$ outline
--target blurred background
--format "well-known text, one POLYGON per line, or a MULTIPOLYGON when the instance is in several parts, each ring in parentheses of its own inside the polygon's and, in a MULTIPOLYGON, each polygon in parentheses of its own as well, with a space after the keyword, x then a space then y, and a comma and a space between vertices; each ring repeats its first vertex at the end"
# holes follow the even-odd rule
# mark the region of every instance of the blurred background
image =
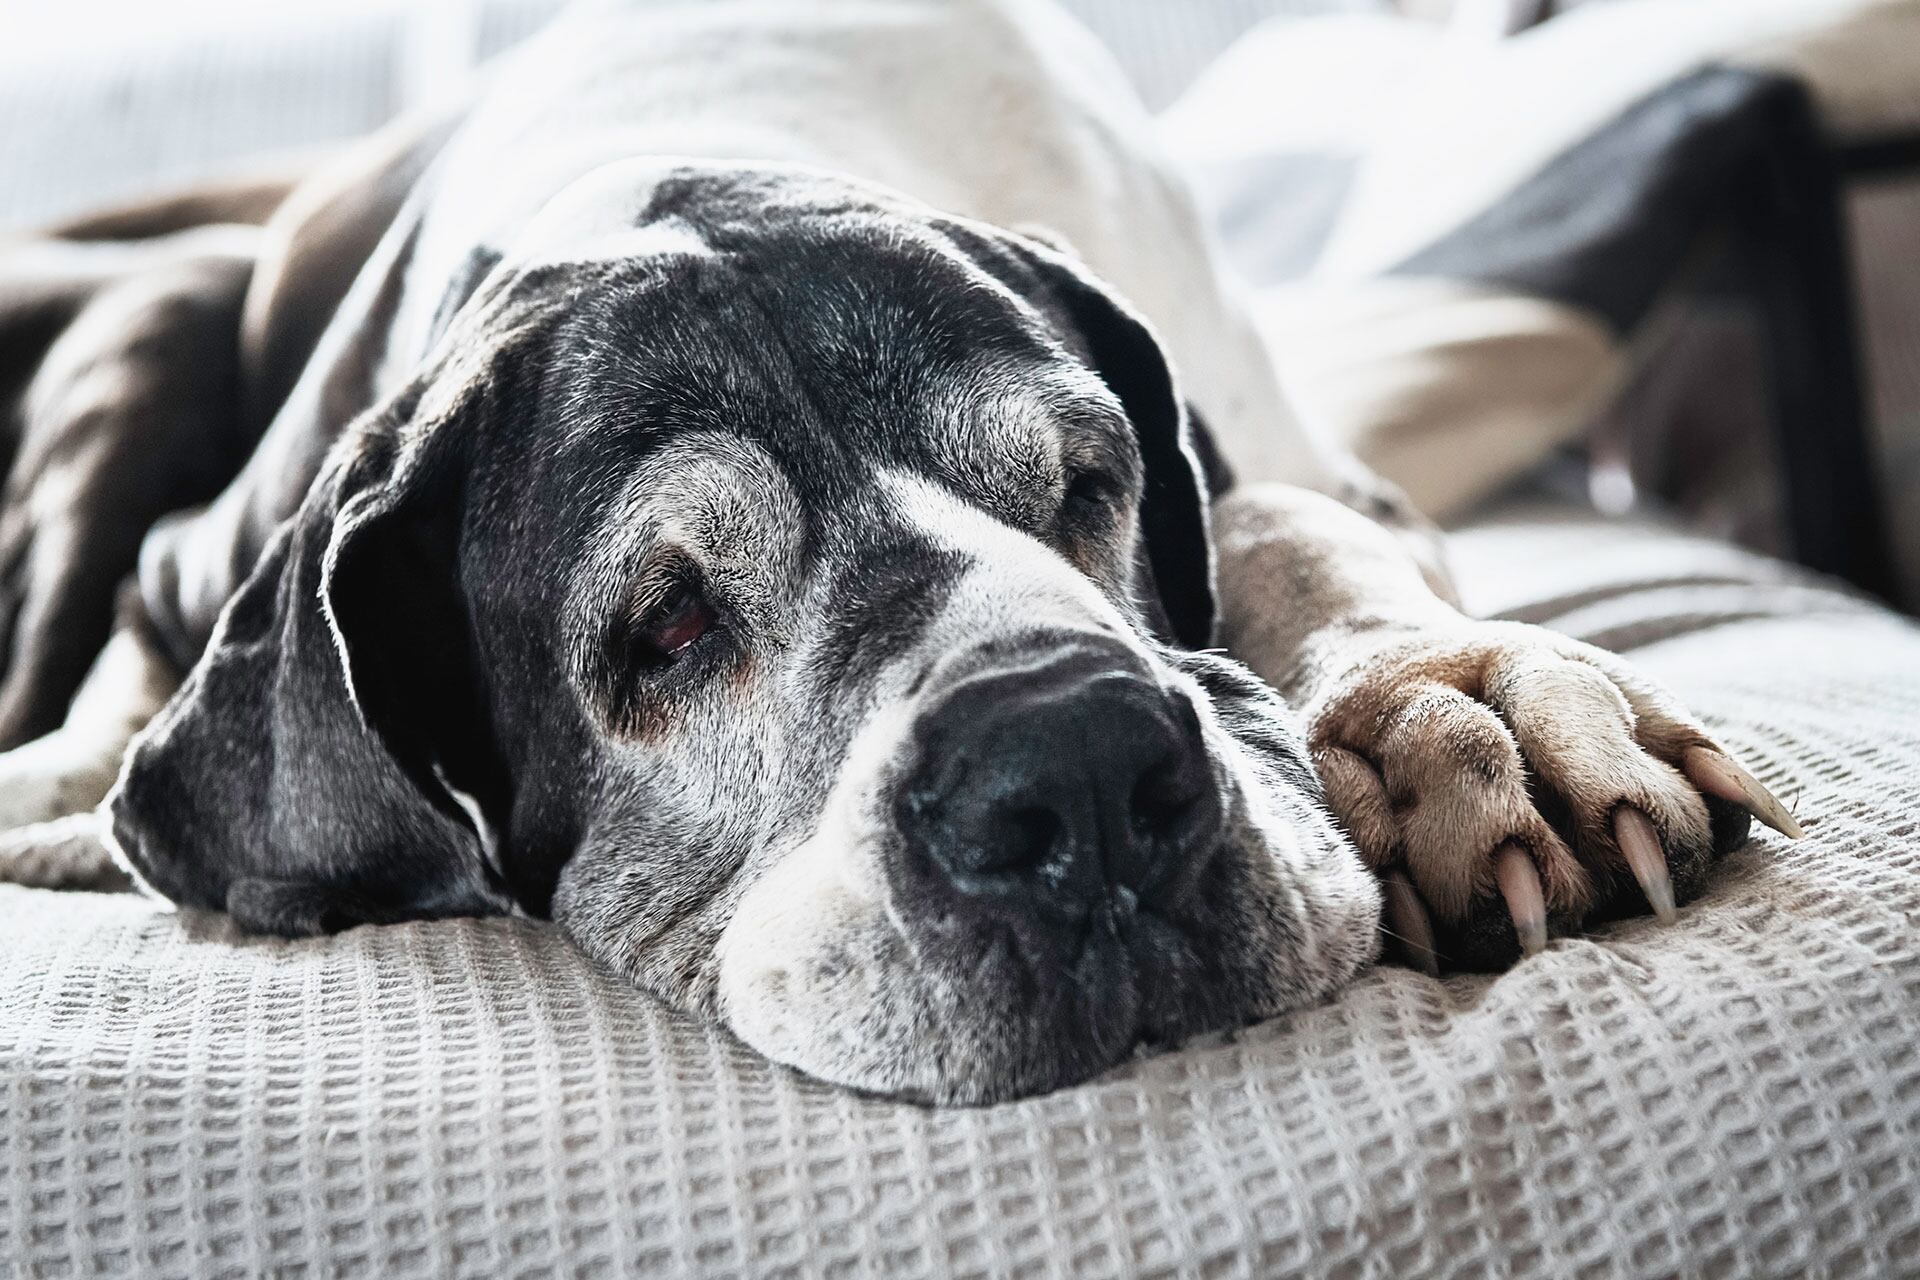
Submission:
MULTIPOLYGON (((1453 519, 1517 485, 1548 486, 1610 511, 1647 510, 1825 571, 1911 610, 1920 606, 1920 5, 1884 0, 1065 0, 1110 47, 1155 114, 1168 150, 1192 175, 1311 419, 1347 442, 1440 519, 1453 519)), ((456 88, 472 69, 535 33, 561 7, 558 0, 64 0, 0 0, 0 231, 20 229, 164 186, 293 165, 456 88)))
MULTIPOLYGON (((60 0, 0 0, 0 224, 18 225, 71 212, 103 199, 142 193, 155 185, 225 172, 238 159, 341 140, 368 131, 410 105, 432 101, 472 67, 532 34, 564 6, 564 0, 60 0)), ((1164 107, 1235 38, 1265 19, 1391 9, 1370 0, 1069 0, 1067 6, 1109 43, 1152 107, 1164 107)))

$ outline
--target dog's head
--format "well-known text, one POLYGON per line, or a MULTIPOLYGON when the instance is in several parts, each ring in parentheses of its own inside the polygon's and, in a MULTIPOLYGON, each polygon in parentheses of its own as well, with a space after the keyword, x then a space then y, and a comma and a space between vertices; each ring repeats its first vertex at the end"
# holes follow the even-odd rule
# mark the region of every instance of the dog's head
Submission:
POLYGON ((673 170, 639 179, 614 169, 555 203, 456 306, 418 378, 355 428, 225 614, 207 656, 134 751, 114 801, 115 833, 132 863, 158 891, 276 933, 510 908, 554 916, 588 952, 670 1001, 718 1017, 767 1056, 849 1086, 938 1100, 986 1100, 1044 1089, 1094 1074, 1141 1044, 1266 1015, 1326 995, 1373 953, 1374 889, 1328 823, 1287 713, 1255 678, 1204 649, 1213 623, 1205 495, 1168 365, 1143 322, 1062 251, 848 184, 805 175, 673 170))

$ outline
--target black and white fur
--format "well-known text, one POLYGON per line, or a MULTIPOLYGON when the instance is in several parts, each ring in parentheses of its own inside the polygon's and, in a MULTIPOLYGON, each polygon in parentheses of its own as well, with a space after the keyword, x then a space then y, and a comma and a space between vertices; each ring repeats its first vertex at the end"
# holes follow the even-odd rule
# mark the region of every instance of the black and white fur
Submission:
MULTIPOLYGON (((1085 1078, 1147 1042, 1262 1017, 1329 996, 1377 954, 1378 873, 1412 878, 1457 959, 1505 963, 1526 937, 1496 912, 1491 862, 1510 827, 1536 861, 1556 927, 1639 897, 1603 824, 1618 803, 1651 813, 1686 894, 1721 837, 1673 753, 1705 744, 1687 719, 1607 658, 1523 628, 1488 632, 1433 594, 1441 575, 1357 464, 1324 454, 1301 428, 1176 176, 1147 146, 1147 121, 1092 40, 1050 8, 1008 0, 721 1, 582 8, 490 75, 466 104, 395 128, 294 190, 267 223, 236 318, 240 415, 258 441, 223 492, 146 532, 120 629, 92 684, 142 688, 155 671, 185 678, 131 744, 107 809, 119 858, 151 891, 273 933, 302 934, 401 919, 505 911, 551 916, 594 956, 670 1002, 718 1019, 767 1056, 845 1085, 941 1101, 989 1101, 1085 1078), (1026 671, 1124 676, 1191 737, 1205 784, 1205 836, 1065 929, 976 884, 961 903, 907 828, 941 750, 929 725, 1026 671), (1493 815, 1461 841, 1393 827, 1345 772, 1322 794, 1328 752, 1358 750, 1355 707, 1407 729, 1375 761, 1398 805, 1493 815), (1495 766, 1462 772, 1451 716, 1567 784, 1573 801, 1555 826, 1495 766), (1411 695, 1484 659, 1547 672, 1504 704, 1460 685, 1439 713, 1411 695), (714 624, 665 662, 642 643, 660 609, 694 593, 714 624), (1572 734, 1535 733, 1568 680, 1589 691, 1572 734), (1581 735, 1624 742, 1607 777, 1581 771, 1581 735), (1203 477, 1199 420, 1226 464, 1203 477), (1208 648, 1221 635, 1261 677, 1208 648)), ((61 801, 8 791, 7 826, 60 818, 151 707, 123 697, 117 719, 77 708, 60 741, 88 743, 93 772, 0 756, 17 780, 65 780, 61 801)))

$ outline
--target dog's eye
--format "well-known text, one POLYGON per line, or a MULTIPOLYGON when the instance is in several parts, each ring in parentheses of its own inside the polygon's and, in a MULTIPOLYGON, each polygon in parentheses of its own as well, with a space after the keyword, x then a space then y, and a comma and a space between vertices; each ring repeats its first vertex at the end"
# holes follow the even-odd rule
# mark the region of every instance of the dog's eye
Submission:
POLYGON ((1100 515, 1111 505, 1118 488, 1104 473, 1079 468, 1069 474, 1061 512, 1068 518, 1100 515))
POLYGON ((710 630, 715 619, 713 610, 692 585, 683 583, 676 586, 651 610, 636 636, 637 656, 643 665, 660 666, 668 664, 710 630))

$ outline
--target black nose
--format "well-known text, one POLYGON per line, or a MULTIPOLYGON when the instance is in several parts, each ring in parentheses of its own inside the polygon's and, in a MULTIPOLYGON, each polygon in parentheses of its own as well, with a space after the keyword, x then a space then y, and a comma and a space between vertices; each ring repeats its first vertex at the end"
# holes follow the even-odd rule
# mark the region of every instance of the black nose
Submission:
POLYGON ((1221 816, 1195 710, 1184 696, 1166 692, 1128 655, 1078 651, 1037 666, 970 677, 948 694, 917 726, 921 759, 899 794, 898 819, 909 849, 925 856, 951 886, 969 897, 998 901, 1051 919, 1078 920, 1103 903, 1128 912, 1143 898, 1151 901, 1177 879, 1181 868, 1205 857, 1220 834, 1221 816))

